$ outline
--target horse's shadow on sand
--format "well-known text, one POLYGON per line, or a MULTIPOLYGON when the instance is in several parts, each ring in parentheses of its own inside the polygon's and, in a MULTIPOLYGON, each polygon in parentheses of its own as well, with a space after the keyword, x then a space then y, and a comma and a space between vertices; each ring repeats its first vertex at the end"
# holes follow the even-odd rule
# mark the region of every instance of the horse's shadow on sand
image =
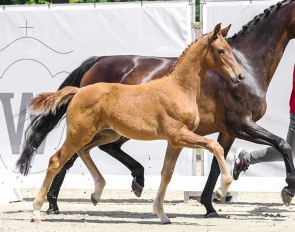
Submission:
MULTIPOLYGON (((127 198, 129 199, 101 199, 100 198, 99 203, 103 203, 108 204, 106 203, 115 204, 152 204, 154 200, 155 199, 147 199, 137 198, 131 199, 127 198)), ((58 203, 91 203, 90 196, 89 194, 89 199, 74 198, 70 199, 62 199, 58 198, 58 203)), ((169 204, 174 204, 183 203, 183 200, 164 200, 164 204, 171 203, 169 204)), ((24 201, 32 202, 35 198, 23 198, 24 201)))
MULTIPOLYGON (((115 224, 120 223, 124 224, 128 223, 141 224, 160 224, 158 217, 154 214, 150 212, 142 212, 116 211, 102 211, 98 208, 97 210, 89 211, 62 211, 60 215, 51 215, 50 218, 45 215, 43 217, 43 221, 49 222, 82 223, 102 223, 115 224), (64 218, 65 215, 69 216, 72 215, 82 215, 79 219, 64 218)), ((232 206, 237 205, 237 207, 244 206, 253 206, 256 208, 247 211, 243 211, 243 213, 235 212, 235 208, 230 212, 226 212, 222 211, 222 204, 220 204, 221 210, 219 213, 221 219, 248 220, 261 220, 284 221, 287 216, 284 216, 284 213, 295 213, 295 210, 290 210, 286 207, 285 209, 277 208, 282 206, 282 203, 270 203, 242 202, 234 203, 224 203, 232 206)), ((114 204, 151 204, 151 208, 153 200, 149 199, 101 199, 100 203, 107 204, 107 203, 114 204)), ((181 224, 176 220, 172 220, 178 218, 191 218, 196 219, 196 223, 183 223, 187 225, 191 224, 198 225, 198 219, 204 219, 204 214, 167 213, 167 215, 171 220, 173 224, 181 224)), ((87 203, 91 204, 90 200, 86 199, 59 199, 59 202, 76 203, 87 203)), ((165 204, 176 204, 183 203, 182 199, 173 201, 165 201, 165 204)), ((16 214, 21 211, 16 211, 14 212, 10 211, 4 213, 10 214, 14 213, 16 214)), ((25 198, 24 201, 31 201, 31 198, 25 198)), ((31 212, 30 210, 26 210, 27 214, 31 212)), ((210 220, 216 220, 211 218, 210 220)), ((44 205, 45 208, 46 203, 44 205)))

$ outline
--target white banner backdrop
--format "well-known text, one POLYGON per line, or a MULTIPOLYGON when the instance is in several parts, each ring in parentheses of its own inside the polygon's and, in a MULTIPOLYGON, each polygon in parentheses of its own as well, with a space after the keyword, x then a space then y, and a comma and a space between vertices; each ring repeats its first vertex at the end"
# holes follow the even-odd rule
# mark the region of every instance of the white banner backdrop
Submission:
MULTIPOLYGON (((285 139, 289 123, 289 99, 292 87, 292 81, 293 69, 295 58, 295 44, 292 40, 287 47, 268 89, 267 96, 267 100, 268 106, 267 111, 263 118, 258 123, 258 124, 275 134, 285 139)), ((279 1, 233 1, 211 2, 205 1, 207 2, 201 2, 203 27, 203 32, 205 33, 211 30, 217 23, 222 22, 223 26, 227 26, 228 24, 232 24, 229 34, 230 36, 241 30, 243 25, 247 24, 251 20, 257 15, 261 13, 270 6, 277 3, 279 1)), ((285 168, 283 162, 273 162, 271 163, 266 163, 256 164, 250 167, 244 175, 242 172, 241 176, 270 176, 285 177, 285 168)), ((242 147, 248 151, 265 148, 264 146, 236 139, 229 153, 227 161, 229 168, 233 159, 233 155, 237 148, 242 147)), ((204 150, 204 174, 208 175, 211 166, 212 154, 204 150)), ((217 139, 217 134, 207 136, 216 139, 217 139)))
MULTIPOLYGON (((58 5, 24 6, 8 6, 0 10, 0 103, 0 138, 1 142, 0 157, 0 170, 7 169, 15 170, 15 164, 18 158, 24 136, 24 130, 30 121, 29 115, 20 114, 32 97, 38 93, 46 91, 55 91, 70 72, 79 66, 81 62, 93 55, 98 56, 124 54, 174 57, 179 56, 192 40, 191 25, 193 18, 193 6, 187 1, 180 2, 151 3, 101 4, 58 5)), ((166 147, 166 141, 145 142, 141 141, 129 141, 121 148, 145 166, 145 175, 159 175, 161 170, 166 147)), ((35 180, 38 173, 42 173, 46 170, 49 158, 60 146, 63 141, 62 135, 64 128, 64 122, 47 137, 44 145, 40 148, 35 156, 31 173, 24 181, 35 180)), ((103 175, 129 175, 131 171, 98 149, 93 149, 92 156, 103 175)), ((192 149, 184 149, 177 163, 175 175, 195 175, 195 157, 192 149)), ((88 173, 84 164, 79 159, 69 173, 75 174, 88 173)), ((30 187, 24 183, 24 187, 30 187)))

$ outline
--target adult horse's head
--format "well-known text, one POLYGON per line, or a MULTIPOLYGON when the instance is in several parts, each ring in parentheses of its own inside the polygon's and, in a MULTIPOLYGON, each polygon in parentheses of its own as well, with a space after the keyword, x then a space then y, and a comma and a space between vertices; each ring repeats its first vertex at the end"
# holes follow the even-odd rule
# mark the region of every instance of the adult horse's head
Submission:
POLYGON ((212 32, 211 32, 204 36, 208 37, 208 47, 205 59, 208 66, 212 69, 221 73, 226 79, 230 81, 233 86, 235 86, 243 82, 245 78, 244 72, 236 60, 233 54, 232 49, 227 42, 224 37, 226 37, 231 25, 221 30, 221 24, 217 24, 212 32), (218 67, 218 69, 215 68, 218 67))

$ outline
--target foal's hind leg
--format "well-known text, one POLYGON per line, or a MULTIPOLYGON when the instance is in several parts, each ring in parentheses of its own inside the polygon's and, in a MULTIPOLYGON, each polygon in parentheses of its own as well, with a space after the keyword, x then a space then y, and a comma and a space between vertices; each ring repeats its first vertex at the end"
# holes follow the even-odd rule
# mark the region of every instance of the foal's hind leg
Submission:
POLYGON ((91 158, 90 155, 89 151, 93 148, 100 145, 105 144, 107 144, 113 142, 117 140, 122 136, 118 134, 118 133, 110 129, 106 129, 97 134, 96 134, 90 143, 89 143, 85 146, 78 152, 77 152, 85 164, 92 176, 94 181, 95 189, 94 193, 91 194, 91 200, 94 206, 95 206, 100 199, 100 198, 105 185, 106 184, 104 179, 91 158))
POLYGON ((94 193, 91 194, 91 201, 95 207, 100 198, 103 191, 104 187, 106 183, 105 180, 97 168, 92 159, 90 156, 90 155, 89 151, 79 151, 78 154, 88 169, 91 174, 94 181, 95 189, 94 193))
POLYGON ((75 150, 76 149, 72 146, 68 146, 64 144, 54 155, 50 158, 48 167, 44 181, 41 188, 40 189, 38 194, 34 201, 33 206, 33 216, 31 221, 33 222, 37 222, 41 221, 40 211, 51 183, 53 179, 56 175, 61 169, 68 159, 74 154, 75 150))

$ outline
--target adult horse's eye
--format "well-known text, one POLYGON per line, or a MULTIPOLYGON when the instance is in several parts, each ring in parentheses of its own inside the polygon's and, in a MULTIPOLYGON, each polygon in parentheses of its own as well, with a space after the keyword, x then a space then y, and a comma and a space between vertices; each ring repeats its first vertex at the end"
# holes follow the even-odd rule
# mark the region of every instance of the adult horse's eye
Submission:
POLYGON ((224 50, 222 49, 218 49, 218 53, 221 55, 222 54, 224 54, 224 50))

